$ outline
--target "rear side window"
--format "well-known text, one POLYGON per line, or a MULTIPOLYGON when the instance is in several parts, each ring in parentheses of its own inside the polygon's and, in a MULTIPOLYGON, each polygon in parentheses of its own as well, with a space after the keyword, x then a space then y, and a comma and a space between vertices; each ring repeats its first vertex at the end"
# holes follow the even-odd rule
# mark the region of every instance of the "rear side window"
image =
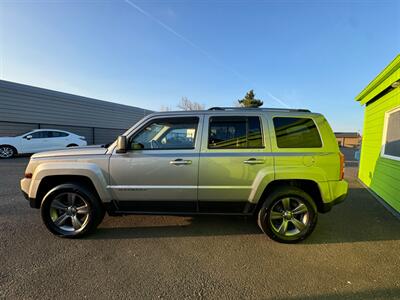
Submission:
POLYGON ((309 118, 275 117, 273 120, 278 148, 318 148, 322 147, 322 143, 320 135, 316 125, 313 120, 309 118))
POLYGON ((261 125, 259 117, 242 117, 222 116, 220 117, 214 117, 210 118, 209 129, 208 148, 213 149, 232 149, 255 148, 263 148, 263 143, 261 125))
POLYGON ((50 136, 48 137, 64 137, 68 136, 68 134, 64 132, 55 131, 51 131, 53 132, 50 132, 50 136))

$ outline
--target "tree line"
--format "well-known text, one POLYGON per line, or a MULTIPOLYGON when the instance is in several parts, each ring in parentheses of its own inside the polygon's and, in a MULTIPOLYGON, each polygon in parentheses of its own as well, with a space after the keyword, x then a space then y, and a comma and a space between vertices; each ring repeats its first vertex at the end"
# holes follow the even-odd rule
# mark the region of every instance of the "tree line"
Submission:
MULTIPOLYGON (((238 107, 242 107, 257 108, 263 105, 263 101, 255 98, 255 94, 253 90, 251 90, 241 99, 237 100, 236 106, 238 107)), ((203 110, 205 109, 205 105, 191 100, 186 97, 182 97, 181 101, 178 103, 177 108, 181 110, 187 111, 198 110, 203 110)), ((166 106, 162 106, 160 111, 171 111, 170 107, 166 106)))

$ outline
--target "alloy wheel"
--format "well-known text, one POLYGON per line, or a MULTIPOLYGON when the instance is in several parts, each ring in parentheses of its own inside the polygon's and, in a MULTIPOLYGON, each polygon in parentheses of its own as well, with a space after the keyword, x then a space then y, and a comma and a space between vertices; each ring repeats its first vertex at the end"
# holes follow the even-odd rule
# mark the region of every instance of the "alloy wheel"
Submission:
POLYGON ((61 194, 54 198, 50 205, 50 216, 53 223, 56 227, 64 231, 73 232, 78 232, 83 230, 88 223, 90 215, 90 208, 88 204, 85 199, 78 194, 73 192, 67 192, 61 194))
POLYGON ((272 228, 276 233, 282 236, 289 237, 297 235, 307 230, 310 220, 310 214, 308 209, 305 203, 301 200, 297 198, 286 197, 277 201, 272 207, 269 216, 269 220, 272 226, 272 228))
POLYGON ((14 155, 14 151, 11 147, 5 146, 1 146, 0 149, 0 157, 3 158, 9 158, 13 156, 14 155))

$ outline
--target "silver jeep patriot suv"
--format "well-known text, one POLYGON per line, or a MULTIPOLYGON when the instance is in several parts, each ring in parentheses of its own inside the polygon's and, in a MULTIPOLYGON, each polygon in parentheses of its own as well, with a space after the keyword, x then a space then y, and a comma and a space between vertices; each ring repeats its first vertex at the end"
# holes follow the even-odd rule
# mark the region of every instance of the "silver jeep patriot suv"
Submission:
POLYGON ((108 147, 87 147, 39 153, 32 156, 21 181, 21 189, 33 208, 40 208, 43 222, 52 233, 62 237, 80 237, 94 230, 102 220, 106 211, 109 215, 140 214, 196 215, 201 214, 255 216, 262 231, 276 241, 288 243, 298 242, 306 238, 316 226, 318 213, 325 213, 347 196, 348 184, 343 179, 344 160, 330 126, 322 115, 301 109, 267 109, 223 108, 217 107, 204 111, 164 112, 151 114, 133 126, 108 147))

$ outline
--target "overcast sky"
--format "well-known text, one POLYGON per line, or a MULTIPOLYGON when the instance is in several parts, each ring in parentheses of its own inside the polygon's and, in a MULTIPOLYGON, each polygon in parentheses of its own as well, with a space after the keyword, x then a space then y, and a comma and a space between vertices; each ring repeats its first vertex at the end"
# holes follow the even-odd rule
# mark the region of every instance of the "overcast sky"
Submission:
POLYGON ((250 89, 254 89, 257 97, 264 100, 264 106, 306 108, 325 114, 335 131, 362 131, 363 108, 354 101, 355 96, 400 52, 400 1, 345 1, 288 1, 234 0, 63 1, 14 1, 0 0, 0 77, 3 79, 130 105, 156 110, 166 105, 173 109, 183 96, 208 106, 231 106, 250 89))

